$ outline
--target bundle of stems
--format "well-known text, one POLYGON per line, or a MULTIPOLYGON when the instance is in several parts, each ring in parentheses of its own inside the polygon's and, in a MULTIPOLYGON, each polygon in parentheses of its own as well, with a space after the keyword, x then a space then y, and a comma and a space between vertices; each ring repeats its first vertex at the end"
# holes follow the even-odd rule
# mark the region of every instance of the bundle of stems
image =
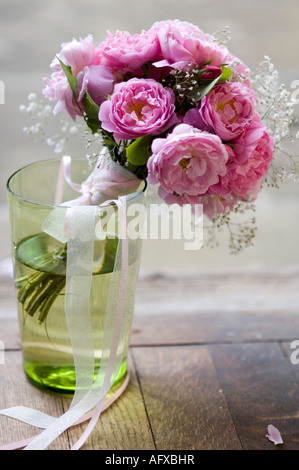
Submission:
POLYGON ((24 319, 26 314, 33 316, 38 312, 38 322, 42 323, 46 318, 50 309, 58 295, 61 293, 65 286, 66 280, 66 265, 67 247, 66 244, 61 248, 59 248, 43 255, 36 259, 34 263, 35 273, 20 278, 15 281, 17 289, 19 289, 18 296, 18 300, 22 305, 24 319))

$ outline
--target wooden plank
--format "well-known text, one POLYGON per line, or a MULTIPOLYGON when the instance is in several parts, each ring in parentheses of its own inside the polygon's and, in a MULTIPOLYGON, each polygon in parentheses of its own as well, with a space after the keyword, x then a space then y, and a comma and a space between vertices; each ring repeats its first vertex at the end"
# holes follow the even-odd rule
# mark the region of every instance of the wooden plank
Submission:
MULTIPOLYGON (((131 380, 124 394, 107 410, 103 413, 92 434, 82 449, 86 450, 106 450, 155 449, 143 402, 135 374, 134 367, 131 367, 131 380)), ((48 393, 33 386, 27 381, 23 372, 20 352, 5 352, 5 365, 0 365, 2 394, 0 400, 0 409, 21 405, 33 408, 58 417, 68 409, 72 399, 62 397, 57 394, 48 393)), ((0 416, 0 445, 30 437, 42 431, 24 423, 4 416, 0 416)), ((49 450, 64 450, 69 448, 69 440, 72 444, 79 438, 87 423, 73 427, 49 446, 49 450)))
POLYGON ((280 431, 284 441, 283 446, 279 446, 280 449, 289 450, 299 450, 299 390, 298 382, 293 373, 292 366, 282 352, 278 344, 263 343, 259 344, 244 344, 214 345, 208 346, 217 374, 220 383, 240 439, 245 450, 273 450, 274 446, 265 436, 267 432, 267 426, 271 424, 277 427, 280 431))
MULTIPOLYGON (((141 394, 137 380, 134 366, 131 360, 130 375, 130 382, 124 394, 109 408, 102 414, 93 431, 81 450, 154 450, 155 448, 141 394)), ((68 430, 71 442, 75 442, 79 438, 85 427, 85 423, 68 430)))
POLYGON ((133 348, 133 354, 147 411, 149 418, 157 450, 240 450, 241 446, 218 381, 208 349, 203 346, 176 346, 174 347, 159 347, 133 348))
MULTIPOLYGON (((248 270, 208 271, 199 270, 186 272, 182 271, 176 272, 163 271, 159 272, 148 272, 142 271, 137 285, 135 314, 139 315, 144 313, 155 315, 181 313, 179 314, 230 312, 228 313, 265 312, 299 312, 299 273, 297 269, 261 270, 254 271, 248 270)), ((0 307, 3 311, 1 319, 5 313, 11 317, 12 311, 16 311, 16 305, 15 292, 12 279, 4 277, 0 284, 0 296, 1 302, 0 307)))
POLYGON ((281 313, 273 312, 261 313, 255 312, 238 314, 219 311, 218 313, 202 314, 190 314, 186 313, 181 315, 177 313, 160 315, 134 315, 132 329, 131 344, 135 346, 140 345, 181 344, 191 344, 195 343, 200 344, 214 343, 241 342, 247 341, 252 342, 287 340, 294 338, 295 334, 299 339, 299 315, 294 313, 281 313))
MULTIPOLYGON (((28 382, 23 371, 21 351, 5 351, 5 363, 0 366, 1 388, 2 392, 0 395, 0 409, 21 405, 35 409, 54 416, 59 416, 63 413, 66 403, 61 397, 52 395, 40 390, 32 385, 28 382)), ((0 415, 0 441, 1 445, 31 437, 40 432, 41 430, 11 418, 0 415)), ((68 444, 67 434, 63 435, 48 448, 51 450, 58 450, 67 448, 68 444)))
POLYGON ((246 270, 223 271, 219 270, 211 271, 196 270, 186 272, 182 271, 141 273, 137 288, 135 315, 146 313, 156 317, 165 314, 172 314, 213 313, 224 312, 231 313, 272 312, 283 313, 287 312, 299 313, 299 275, 298 270, 285 269, 273 270, 246 270))
MULTIPOLYGON (((237 315, 234 313, 220 312, 207 314, 180 314, 153 316, 148 314, 134 315, 132 327, 131 342, 132 346, 145 345, 174 344, 198 344, 239 342, 290 341, 299 337, 299 315, 291 312, 280 313, 276 312, 254 312, 237 315)), ((0 339, 5 345, 6 349, 20 349, 20 343, 19 326, 16 318, 0 320, 0 339)))

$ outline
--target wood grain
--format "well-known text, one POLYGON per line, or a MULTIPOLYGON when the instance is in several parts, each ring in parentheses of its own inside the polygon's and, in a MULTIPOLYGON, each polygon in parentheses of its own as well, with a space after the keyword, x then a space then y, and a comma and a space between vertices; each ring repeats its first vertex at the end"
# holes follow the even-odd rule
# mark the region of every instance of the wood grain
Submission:
MULTIPOLYGON (((167 315, 156 316, 148 315, 134 315, 132 327, 131 342, 132 346, 171 344, 203 344, 218 343, 247 342, 282 341, 290 347, 291 342, 299 338, 299 314, 290 312, 282 313, 273 312, 261 313, 256 312, 239 314, 218 312, 214 314, 187 314, 181 315, 175 314, 171 316, 167 315)), ((16 318, 0 320, 0 339, 8 350, 19 350, 21 346, 18 321, 16 318)))
MULTIPOLYGON (((93 433, 83 448, 84 450, 137 449, 154 449, 153 441, 143 402, 136 378, 133 365, 131 368, 131 378, 130 383, 124 394, 107 410, 103 413, 93 433)), ((18 405, 30 407, 55 416, 59 416, 69 409, 71 399, 44 392, 33 386, 26 380, 23 370, 20 352, 11 351, 5 354, 5 365, 0 365, 1 381, 1 388, 7 392, 0 396, 0 409, 18 405)), ((0 437, 0 445, 28 438, 42 431, 9 417, 1 416, 0 437)), ((76 441, 82 433, 87 423, 73 427, 55 441, 48 449, 52 450, 63 450, 76 441)))
POLYGON ((267 427, 270 423, 279 429, 284 439, 283 450, 299 450, 299 383, 293 372, 293 367, 283 354, 278 344, 263 343, 259 344, 248 344, 215 345, 207 346, 211 354, 217 375, 244 450, 262 450, 273 449, 273 444, 265 438, 267 427))
MULTIPOLYGON (((130 369, 130 382, 124 394, 109 408, 103 413, 94 430, 82 449, 83 450, 142 450, 144 449, 151 450, 155 449, 153 440, 142 397, 137 380, 134 366, 131 360, 130 369)), ((69 432, 70 439, 73 443, 79 438, 85 428, 85 424, 72 428, 69 432)))
MULTIPOLYGON (((19 405, 36 409, 45 413, 55 416, 60 416, 64 411, 66 404, 63 398, 45 392, 40 390, 29 383, 24 375, 22 361, 22 356, 20 351, 10 351, 5 353, 5 364, 0 365, 1 388, 2 392, 0 395, 0 409, 8 408, 19 405)), ((11 418, 0 415, 1 424, 0 429, 0 443, 3 444, 28 438, 42 431, 41 430, 11 418)), ((55 442, 48 448, 52 450, 58 450, 67 448, 68 444, 67 436, 63 435, 59 440, 55 442)))
POLYGON ((235 313, 220 312, 212 314, 189 313, 171 315, 167 314, 155 315, 134 315, 131 339, 132 346, 144 345, 175 344, 190 344, 195 343, 200 344, 242 342, 245 341, 254 342, 291 340, 299 337, 299 317, 298 313, 256 312, 235 314, 235 313))
POLYGON ((276 312, 281 314, 287 312, 298 313, 299 303, 299 273, 297 269, 282 269, 278 270, 222 270, 197 270, 190 272, 168 271, 141 273, 137 288, 135 314, 149 314, 153 316, 159 316, 163 314, 178 315, 207 313, 248 313, 257 312, 261 313, 276 312))
POLYGON ((210 355, 206 347, 199 346, 175 347, 133 348, 133 353, 150 422, 157 450, 213 450, 239 450, 241 446, 217 378, 210 355))

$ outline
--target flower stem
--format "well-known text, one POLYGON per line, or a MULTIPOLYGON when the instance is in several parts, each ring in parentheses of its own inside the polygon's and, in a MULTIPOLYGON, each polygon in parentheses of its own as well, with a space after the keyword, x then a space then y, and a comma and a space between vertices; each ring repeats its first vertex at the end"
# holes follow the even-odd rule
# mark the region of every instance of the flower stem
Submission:
POLYGON ((67 252, 66 245, 64 247, 42 256, 38 258, 38 262, 34 267, 34 269, 38 269, 38 271, 30 275, 20 278, 15 281, 16 287, 20 289, 18 295, 18 300, 23 306, 23 311, 32 317, 38 310, 39 312, 38 322, 42 323, 45 319, 52 305, 56 298, 63 289, 65 285, 66 255, 67 252))
POLYGON ((64 287, 65 285, 65 277, 61 276, 60 279, 56 279, 51 286, 51 292, 46 295, 41 303, 40 302, 39 311, 40 313, 38 318, 38 322, 41 323, 45 320, 52 305, 57 297, 64 287))

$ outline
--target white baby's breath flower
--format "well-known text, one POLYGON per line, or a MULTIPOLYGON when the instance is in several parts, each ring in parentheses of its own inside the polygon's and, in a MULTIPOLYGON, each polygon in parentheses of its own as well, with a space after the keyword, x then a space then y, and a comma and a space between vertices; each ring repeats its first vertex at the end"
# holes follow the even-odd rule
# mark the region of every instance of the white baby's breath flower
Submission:
POLYGON ((59 120, 59 130, 54 134, 50 136, 46 136, 46 128, 53 120, 53 109, 52 105, 45 101, 43 97, 39 98, 36 93, 30 93, 27 97, 27 104, 20 105, 19 109, 20 113, 25 114, 32 120, 32 125, 24 126, 23 131, 36 142, 45 142, 48 146, 52 147, 55 154, 64 152, 69 139, 75 137, 82 128, 80 124, 75 123, 64 120, 59 120))
POLYGON ((286 137, 289 133, 292 122, 294 111, 294 103, 291 92, 287 90, 284 84, 278 85, 278 73, 273 64, 268 56, 265 56, 257 69, 252 75, 252 80, 257 96, 257 110, 273 138, 276 144, 286 137))
POLYGON ((294 134, 294 109, 295 103, 293 95, 284 84, 278 84, 278 73, 271 61, 269 57, 265 56, 257 69, 252 75, 252 81, 257 97, 257 110, 274 141, 274 157, 266 176, 265 181, 269 186, 278 188, 286 179, 291 179, 298 182, 298 173, 297 164, 294 157, 290 154, 289 148, 296 138, 298 139, 299 133, 294 134))
POLYGON ((78 133, 78 127, 73 125, 72 125, 69 130, 70 134, 73 135, 77 135, 78 133))
POLYGON ((30 93, 28 96, 28 101, 30 102, 35 101, 37 100, 37 96, 36 93, 30 93))

